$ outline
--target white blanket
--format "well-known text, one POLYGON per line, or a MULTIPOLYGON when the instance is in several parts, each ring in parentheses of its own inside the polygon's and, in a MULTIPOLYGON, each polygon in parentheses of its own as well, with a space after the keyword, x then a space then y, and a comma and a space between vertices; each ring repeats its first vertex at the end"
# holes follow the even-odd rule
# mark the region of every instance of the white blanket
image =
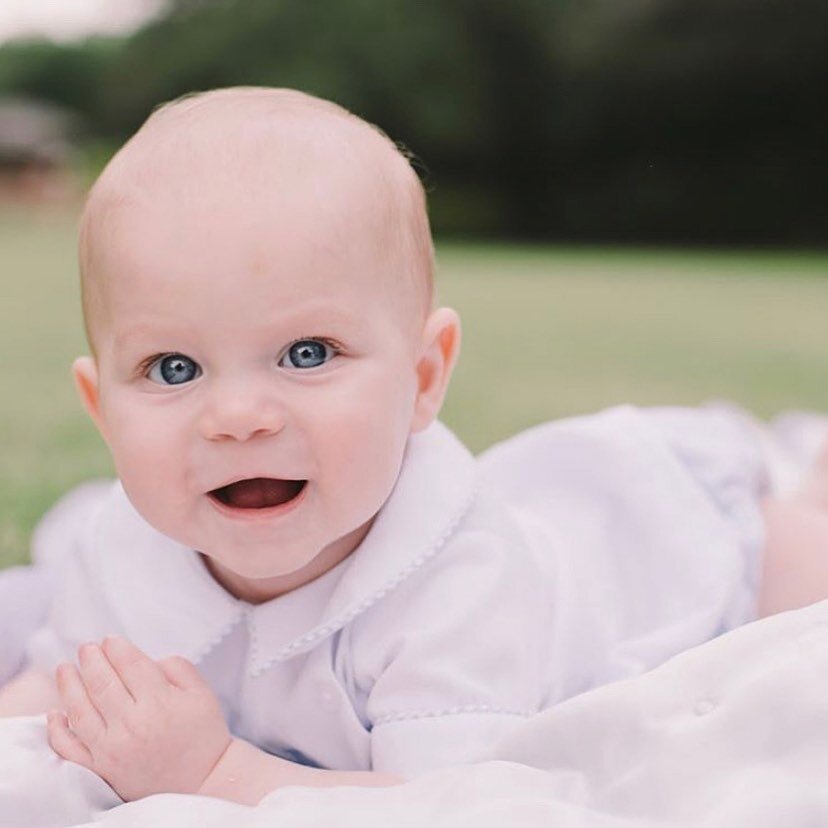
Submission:
POLYGON ((125 805, 93 774, 56 758, 46 744, 44 722, 39 717, 0 721, 0 826, 39 828, 79 825, 113 827, 225 828, 325 826, 372 828, 427 826, 434 828, 525 826, 529 828, 632 828, 694 826, 709 828, 804 828, 828 826, 828 601, 807 608, 756 622, 680 655, 648 674, 597 689, 527 720, 509 739, 495 746, 489 762, 431 772, 396 788, 285 789, 269 795, 255 809, 201 797, 163 794, 125 805))

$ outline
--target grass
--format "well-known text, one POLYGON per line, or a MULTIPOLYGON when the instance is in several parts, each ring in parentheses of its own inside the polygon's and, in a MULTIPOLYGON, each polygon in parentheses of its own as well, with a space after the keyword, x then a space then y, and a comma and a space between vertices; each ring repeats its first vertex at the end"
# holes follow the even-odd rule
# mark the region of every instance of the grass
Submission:
MULTIPOLYGON (((791 406, 828 409, 828 386, 822 377, 828 351, 828 255, 816 254, 578 249, 448 244, 438 247, 439 300, 460 310, 464 321, 464 349, 442 418, 475 450, 541 420, 585 412, 621 402, 645 404, 693 404, 712 398, 731 398, 766 416, 791 406)), ((71 359, 85 349, 79 313, 74 245, 74 218, 63 213, 36 215, 8 211, 0 214, 0 400, 0 566, 26 560, 29 534, 38 517, 58 495, 80 480, 113 473, 105 449, 75 398, 69 374, 71 359)))

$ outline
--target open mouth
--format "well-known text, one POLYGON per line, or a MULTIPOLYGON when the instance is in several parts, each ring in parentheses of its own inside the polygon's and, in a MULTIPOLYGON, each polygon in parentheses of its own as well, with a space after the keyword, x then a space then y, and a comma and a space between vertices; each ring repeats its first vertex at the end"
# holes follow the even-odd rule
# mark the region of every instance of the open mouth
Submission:
POLYGON ((288 503, 296 498, 304 488, 307 480, 290 480, 267 478, 251 478, 237 481, 209 492, 209 496, 225 505, 236 509, 253 510, 272 508, 288 503))

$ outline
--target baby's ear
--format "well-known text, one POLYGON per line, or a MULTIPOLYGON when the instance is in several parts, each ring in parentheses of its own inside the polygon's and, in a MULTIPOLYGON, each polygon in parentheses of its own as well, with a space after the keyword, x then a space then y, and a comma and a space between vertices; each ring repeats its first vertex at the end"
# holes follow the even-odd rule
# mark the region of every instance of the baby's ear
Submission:
POLYGON ((83 356, 75 359, 72 365, 72 374, 77 391, 87 412, 97 427, 102 436, 106 439, 100 409, 98 372, 95 360, 89 356, 83 356))
POLYGON ((418 390, 411 430, 411 434, 420 431, 428 426, 436 417, 442 405, 459 351, 461 335, 460 318, 452 308, 442 307, 432 312, 424 326, 421 355, 417 364, 418 390))

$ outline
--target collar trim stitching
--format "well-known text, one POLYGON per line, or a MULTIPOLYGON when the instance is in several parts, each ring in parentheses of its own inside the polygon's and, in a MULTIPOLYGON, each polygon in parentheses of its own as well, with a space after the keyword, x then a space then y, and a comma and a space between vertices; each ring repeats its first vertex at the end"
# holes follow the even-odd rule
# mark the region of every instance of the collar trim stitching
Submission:
POLYGON ((477 476, 470 492, 459 508, 445 525, 443 530, 422 554, 409 563, 384 586, 357 604, 349 607, 332 620, 318 626, 287 645, 274 656, 251 672, 252 677, 260 676, 277 661, 284 661, 302 652, 343 627, 374 604, 401 583, 441 550, 467 513, 478 494, 480 482, 477 476))
POLYGON ((389 723, 426 718, 436 718, 464 714, 477 714, 530 717, 536 714, 538 710, 502 707, 486 704, 461 705, 434 710, 419 710, 407 712, 391 712, 378 715, 373 722, 374 727, 389 723))
POLYGON ((200 663, 214 649, 222 642, 239 623, 246 614, 244 610, 240 608, 235 614, 221 630, 204 644, 201 648, 193 653, 193 659, 196 664, 200 663))

